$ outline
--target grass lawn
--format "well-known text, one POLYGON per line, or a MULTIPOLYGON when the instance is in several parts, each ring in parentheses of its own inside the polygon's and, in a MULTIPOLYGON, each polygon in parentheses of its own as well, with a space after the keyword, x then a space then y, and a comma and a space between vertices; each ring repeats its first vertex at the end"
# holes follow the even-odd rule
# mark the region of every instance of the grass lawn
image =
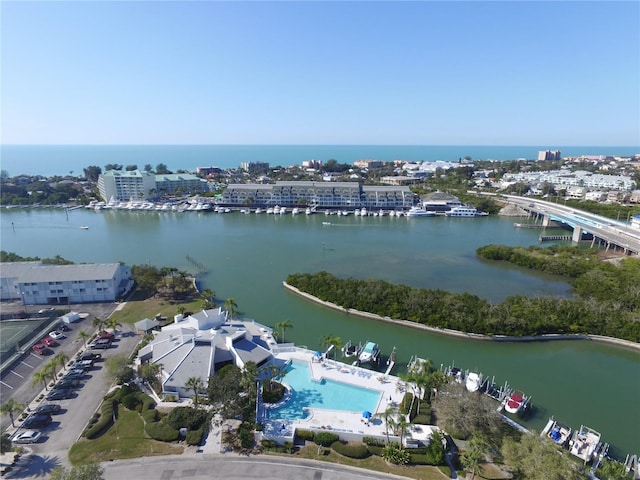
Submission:
POLYGON ((150 439, 144 433, 144 421, 137 412, 127 410, 123 406, 120 410, 120 415, 115 424, 101 436, 93 440, 82 439, 74 444, 69 451, 69 460, 74 466, 91 462, 102 462, 111 460, 183 453, 183 447, 150 439))
POLYGON ((201 310, 203 302, 202 298, 195 296, 184 303, 172 303, 165 299, 154 297, 148 298, 143 293, 138 290, 127 300, 126 306, 121 310, 115 311, 112 316, 121 324, 133 324, 145 318, 154 319, 157 313, 167 317, 168 321, 172 321, 174 316, 179 313, 178 308, 182 305, 187 312, 195 313, 201 310))
MULTIPOLYGON (((329 448, 324 448, 324 452, 329 452, 326 454, 318 455, 318 447, 314 444, 300 449, 295 455, 299 457, 332 463, 351 466, 370 470, 380 472, 388 473, 410 478, 422 480, 442 480, 449 477, 450 471, 448 468, 441 470, 437 467, 429 466, 401 466, 389 465, 380 457, 373 455, 365 459, 354 459, 342 456, 329 448)), ((285 455, 283 454, 272 454, 275 455, 285 455)))

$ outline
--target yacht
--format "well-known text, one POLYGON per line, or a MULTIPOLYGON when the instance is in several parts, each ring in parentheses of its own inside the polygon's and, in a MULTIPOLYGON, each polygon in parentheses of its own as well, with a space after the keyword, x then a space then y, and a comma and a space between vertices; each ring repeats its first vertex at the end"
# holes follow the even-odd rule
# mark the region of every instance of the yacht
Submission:
POLYGON ((475 372, 469 372, 465 380, 465 386, 468 392, 474 392, 479 391, 483 383, 483 379, 482 375, 475 372))
POLYGON ((359 363, 374 363, 377 361, 380 354, 379 346, 373 342, 367 342, 358 355, 358 359, 359 363))
POLYGON ((301 212, 300 211, 298 207, 294 207, 291 212, 293 216, 297 215, 301 212))
POLYGON ((449 217, 468 217, 487 216, 488 213, 478 211, 475 207, 469 206, 457 206, 446 212, 445 211, 445 215, 449 217))
POLYGON ((312 207, 307 207, 305 211, 306 216, 307 215, 310 215, 314 213, 314 211, 310 208, 312 207))
POLYGON ((575 431, 569 442, 570 450, 571 454, 583 460, 585 463, 590 461, 593 457, 595 452, 600 444, 601 434, 598 432, 588 427, 581 426, 579 431, 575 431))
POLYGON ((406 216, 409 217, 431 217, 435 216, 435 212, 425 210, 423 207, 417 206, 413 206, 407 211, 406 216))
POLYGON ((562 446, 566 444, 571 436, 572 430, 571 428, 558 422, 551 418, 541 433, 541 436, 550 438, 553 442, 557 444, 562 446))

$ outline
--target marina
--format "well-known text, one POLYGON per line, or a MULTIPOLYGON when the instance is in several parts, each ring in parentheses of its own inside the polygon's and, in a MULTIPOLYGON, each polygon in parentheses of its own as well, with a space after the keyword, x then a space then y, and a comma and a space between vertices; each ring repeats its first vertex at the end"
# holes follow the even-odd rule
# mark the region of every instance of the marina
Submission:
POLYGON ((203 287, 215 290, 217 302, 233 296, 244 315, 261 319, 268 326, 289 318, 295 327, 287 331, 287 339, 318 350, 322 337, 331 334, 351 341, 375 340, 386 355, 397 345, 396 371, 404 371, 413 353, 432 360, 435 366, 453 359, 490 380, 496 375, 491 390, 498 397, 504 389, 497 379, 513 379, 519 388, 535 397, 535 409, 520 422, 528 429, 542 431, 551 415, 577 428, 582 423, 598 430, 611 445, 611 454, 620 459, 640 451, 637 434, 640 423, 628 410, 611 408, 611 398, 623 396, 640 397, 640 386, 629 381, 640 368, 640 357, 636 351, 595 342, 573 341, 523 342, 479 342, 471 338, 455 338, 361 318, 323 308, 283 291, 282 282, 290 272, 325 270, 341 276, 374 277, 411 286, 469 293, 498 302, 511 295, 545 295, 570 296, 569 287, 561 278, 479 260, 474 255, 475 248, 491 243, 537 245, 538 230, 513 228, 513 219, 490 216, 478 221, 450 221, 443 215, 417 222, 401 221, 389 215, 363 222, 362 217, 313 215, 258 215, 102 210, 74 209, 67 214, 62 209, 15 209, 1 210, 3 250, 50 259, 56 255, 78 262, 103 262, 122 261, 130 265, 146 264, 171 266, 194 273, 207 270, 197 277, 203 287), (321 223, 329 219, 337 228, 327 228, 321 223), (589 398, 589 402, 574 402, 574 398, 589 398), (185 256, 193 258, 200 266, 193 265, 185 256), (562 391, 572 391, 570 396, 557 394, 562 391))

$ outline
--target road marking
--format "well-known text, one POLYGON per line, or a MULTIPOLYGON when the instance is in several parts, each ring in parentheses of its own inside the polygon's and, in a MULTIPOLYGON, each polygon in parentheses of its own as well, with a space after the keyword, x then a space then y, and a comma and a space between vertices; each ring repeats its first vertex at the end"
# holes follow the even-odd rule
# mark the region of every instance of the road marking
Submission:
POLYGON ((19 362, 24 365, 28 366, 28 367, 33 369, 34 367, 27 363, 23 361, 19 362))
POLYGON ((0 385, 1 384, 8 387, 8 388, 12 389, 15 388, 10 385, 2 381, 0 381, 0 385))
POLYGON ((24 379, 25 377, 12 370, 10 372, 24 379))

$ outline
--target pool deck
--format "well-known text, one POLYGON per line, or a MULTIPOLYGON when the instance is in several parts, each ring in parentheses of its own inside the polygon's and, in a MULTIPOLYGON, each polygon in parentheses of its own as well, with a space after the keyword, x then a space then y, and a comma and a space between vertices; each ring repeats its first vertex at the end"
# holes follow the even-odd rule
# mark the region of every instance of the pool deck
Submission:
MULTIPOLYGON (((293 421, 281 420, 265 420, 263 436, 279 441, 291 441, 296 429, 301 429, 318 431, 323 430, 336 432, 346 439, 367 436, 386 437, 387 433, 384 419, 376 416, 381 414, 389 407, 397 407, 403 399, 405 391, 405 383, 398 377, 354 366, 329 359, 322 360, 315 357, 313 352, 297 349, 294 351, 277 353, 276 359, 283 362, 295 359, 307 363, 310 367, 312 378, 317 381, 324 379, 337 381, 380 392, 381 394, 371 420, 364 419, 361 411, 330 410, 324 409, 309 408, 310 413, 307 418, 293 421)), ((419 438, 422 431, 408 432, 410 437, 419 438)), ((349 399, 345 397, 344 402, 347 407, 349 399)), ((397 438, 389 431, 390 437, 397 438)), ((426 432, 427 439, 430 432, 426 432)))

